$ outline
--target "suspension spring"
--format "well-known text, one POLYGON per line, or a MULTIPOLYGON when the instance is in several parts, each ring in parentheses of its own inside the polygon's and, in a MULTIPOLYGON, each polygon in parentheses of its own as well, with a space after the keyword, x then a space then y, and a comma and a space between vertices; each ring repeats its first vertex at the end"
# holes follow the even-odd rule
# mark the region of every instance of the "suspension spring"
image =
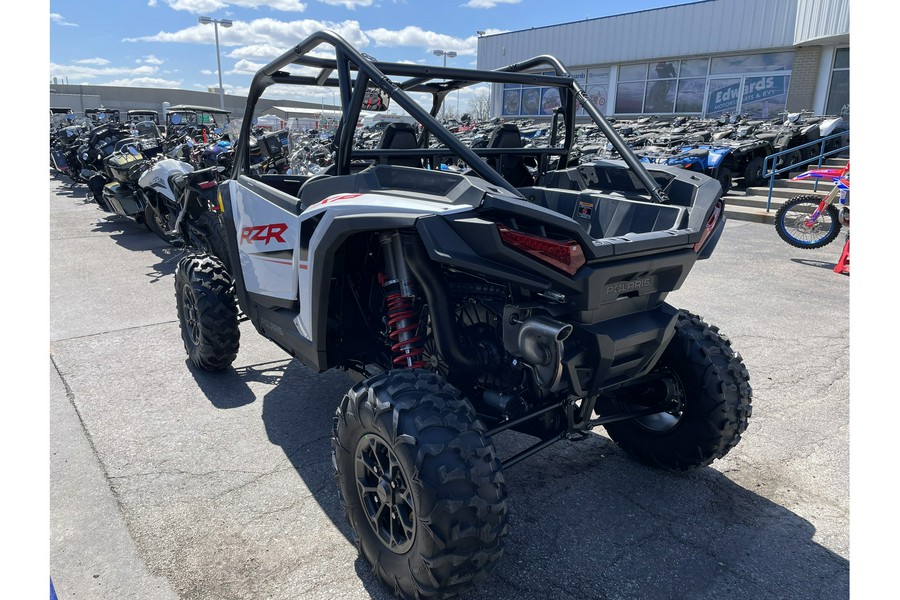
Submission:
POLYGON ((400 235, 396 232, 392 234, 383 234, 380 239, 385 261, 385 272, 379 275, 379 279, 384 291, 386 302, 386 315, 389 338, 392 342, 393 364, 400 368, 424 368, 427 363, 423 360, 424 350, 424 338, 417 334, 419 327, 419 319, 413 305, 413 299, 416 295, 415 280, 410 274, 404 257, 400 235))
POLYGON ((389 337, 394 342, 390 349, 394 353, 393 364, 399 367, 414 368, 423 368, 427 364, 422 360, 423 352, 423 338, 416 334, 419 327, 417 315, 413 308, 411 298, 403 297, 399 292, 391 292, 386 294, 387 310, 387 325, 390 330, 389 337))

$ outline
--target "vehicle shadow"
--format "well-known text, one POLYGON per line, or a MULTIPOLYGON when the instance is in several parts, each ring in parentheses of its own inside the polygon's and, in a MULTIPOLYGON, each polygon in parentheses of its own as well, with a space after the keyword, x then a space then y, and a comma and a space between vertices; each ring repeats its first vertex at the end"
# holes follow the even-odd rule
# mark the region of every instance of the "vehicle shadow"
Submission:
MULTIPOLYGON (((670 474, 645 467, 630 459, 606 436, 594 432, 581 442, 562 442, 506 471, 510 516, 506 551, 493 574, 466 599, 471 600, 574 598, 618 599, 811 598, 822 600, 849 597, 849 561, 816 542, 814 525, 786 508, 737 484, 715 468, 704 468, 685 474, 670 474)), ((346 375, 336 372, 316 374, 294 359, 285 365, 276 386, 263 397, 262 418, 271 443, 279 445, 326 515, 352 544, 353 535, 343 515, 333 479, 330 434, 336 404, 352 383, 346 375)), ((500 456, 505 458, 534 442, 534 438, 509 431, 493 440, 500 456)), ((361 557, 354 568, 373 599, 393 598, 361 557)), ((277 378, 279 367, 237 369, 233 376, 246 383, 258 377, 277 378)))
POLYGON ((185 364, 201 390, 215 407, 224 410, 236 408, 253 403, 257 398, 248 383, 261 383, 273 386, 283 379, 284 373, 291 360, 281 360, 236 367, 214 372, 205 371, 194 366, 189 359, 185 359, 185 364))
POLYGON ((61 185, 54 190, 55 194, 60 197, 77 199, 82 201, 83 204, 94 203, 93 197, 89 189, 85 185, 69 180, 61 179, 60 180, 61 185))
POLYGON ((806 266, 816 267, 824 269, 833 270, 836 266, 838 262, 830 262, 817 260, 807 259, 796 259, 789 259, 794 263, 806 266))
POLYGON ((147 229, 145 225, 136 222, 129 218, 118 216, 111 216, 107 213, 102 213, 100 217, 94 222, 91 231, 105 233, 118 245, 133 252, 143 252, 152 254, 157 260, 150 264, 150 270, 144 275, 150 279, 150 283, 155 283, 168 276, 174 274, 178 261, 184 254, 184 250, 167 244, 147 229))

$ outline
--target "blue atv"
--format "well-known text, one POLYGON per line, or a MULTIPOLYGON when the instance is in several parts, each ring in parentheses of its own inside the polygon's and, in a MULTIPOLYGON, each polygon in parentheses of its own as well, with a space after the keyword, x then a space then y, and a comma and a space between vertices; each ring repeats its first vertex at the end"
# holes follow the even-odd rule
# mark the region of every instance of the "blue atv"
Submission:
POLYGON ((718 180, 722 188, 722 194, 728 193, 733 185, 733 172, 726 164, 725 158, 732 152, 733 148, 725 146, 705 146, 690 146, 682 148, 681 152, 666 159, 665 164, 681 167, 685 169, 705 174, 718 180))

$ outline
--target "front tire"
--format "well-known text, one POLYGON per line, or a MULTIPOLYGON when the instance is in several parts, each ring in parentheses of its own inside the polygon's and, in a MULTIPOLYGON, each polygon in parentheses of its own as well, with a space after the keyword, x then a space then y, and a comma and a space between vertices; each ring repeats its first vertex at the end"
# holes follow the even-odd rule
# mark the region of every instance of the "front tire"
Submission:
POLYGON ((472 588, 485 578, 501 557, 507 526, 506 486, 499 461, 471 404, 439 375, 423 370, 396 370, 361 381, 345 395, 335 414, 332 443, 335 474, 347 518, 355 532, 357 548, 383 583, 403 599, 449 599, 472 588))
POLYGON ((823 247, 829 244, 837 238, 841 229, 838 209, 832 204, 828 204, 814 221, 810 221, 811 217, 818 208, 822 201, 822 197, 813 195, 801 195, 786 201, 777 211, 775 217, 775 226, 779 237, 791 246, 802 249, 814 249, 823 247))
POLYGON ((191 363, 201 369, 210 371, 224 369, 231 365, 237 356, 240 335, 236 300, 233 281, 222 263, 214 257, 202 254, 186 256, 179 261, 175 274, 176 304, 183 342, 191 363))
POLYGON ((763 169, 764 159, 761 157, 754 157, 749 160, 744 170, 744 183, 745 187, 750 187, 762 184, 763 182, 763 169))
POLYGON ((722 195, 727 194, 731 190, 733 183, 733 177, 731 172, 727 167, 723 167, 719 169, 716 178, 719 182, 722 188, 722 195))
MULTIPOLYGON (((682 311, 677 320, 675 334, 654 369, 667 383, 677 403, 670 411, 604 425, 608 434, 626 452, 644 464, 668 470, 679 471, 707 465, 724 456, 738 443, 747 426, 751 411, 752 391, 747 370, 740 356, 731 347, 730 341, 698 316, 682 311)), ((635 409, 622 400, 615 400, 618 410, 635 409)))

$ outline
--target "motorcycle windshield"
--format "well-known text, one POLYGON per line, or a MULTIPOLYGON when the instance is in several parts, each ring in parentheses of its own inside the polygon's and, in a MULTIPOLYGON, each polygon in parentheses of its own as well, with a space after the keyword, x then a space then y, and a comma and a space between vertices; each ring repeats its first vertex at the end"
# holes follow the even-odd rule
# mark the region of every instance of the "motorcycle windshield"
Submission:
POLYGON ((136 122, 132 124, 132 133, 133 137, 141 141, 149 141, 154 142, 162 136, 156 124, 150 121, 143 121, 141 122, 136 122))

